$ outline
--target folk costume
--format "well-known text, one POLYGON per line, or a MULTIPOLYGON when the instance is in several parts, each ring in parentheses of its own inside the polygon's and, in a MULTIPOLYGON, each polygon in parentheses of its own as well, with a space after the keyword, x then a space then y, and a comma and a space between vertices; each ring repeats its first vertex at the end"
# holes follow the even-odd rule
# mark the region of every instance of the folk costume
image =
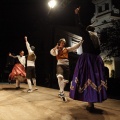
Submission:
POLYGON ((20 82, 25 82, 26 78, 25 65, 25 60, 26 62, 25 56, 24 56, 16 55, 18 56, 13 56, 11 57, 16 58, 16 63, 13 68, 11 73, 9 75, 9 80, 12 81, 16 81, 16 89, 19 89, 20 87, 20 82))
MULTIPOLYGON (((64 93, 64 89, 66 85, 69 81, 69 66, 68 53, 73 51, 77 49, 82 43, 81 41, 75 45, 71 47, 64 47, 61 49, 56 48, 56 49, 54 48, 50 50, 50 52, 52 56, 56 56, 57 62, 57 66, 56 70, 57 70, 56 76, 57 76, 59 88, 60 90, 58 96, 62 98, 64 100, 62 101, 67 101, 67 100, 64 93)), ((66 40, 64 39, 59 39, 64 41, 66 40)))
POLYGON ((29 88, 27 92, 32 92, 33 90, 31 80, 33 81, 34 86, 34 90, 37 90, 36 83, 36 78, 35 65, 36 56, 34 52, 35 51, 35 47, 33 46, 30 47, 30 45, 27 40, 27 36, 26 39, 26 47, 28 51, 27 64, 26 75, 28 86, 29 88))
MULTIPOLYGON (((106 94, 107 86, 107 82, 105 78, 104 69, 104 65, 103 61, 100 56, 100 42, 96 32, 92 31, 87 28, 88 29, 82 29, 82 36, 84 40, 83 45, 82 43, 83 52, 79 57, 77 62, 76 65, 74 72, 73 78, 71 82, 70 91, 70 98, 75 99, 73 100, 78 100, 88 102, 91 106, 90 108, 86 107, 87 110, 92 111, 94 108, 94 103, 99 102, 101 102, 107 99, 107 92, 106 94)), ((91 27, 93 26, 88 26, 91 27)))

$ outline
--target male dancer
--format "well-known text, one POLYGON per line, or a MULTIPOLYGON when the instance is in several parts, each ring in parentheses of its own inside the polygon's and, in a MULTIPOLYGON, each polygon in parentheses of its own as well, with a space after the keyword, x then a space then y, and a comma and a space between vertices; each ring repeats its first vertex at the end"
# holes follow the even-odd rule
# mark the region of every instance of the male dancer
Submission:
POLYGON ((64 93, 64 89, 66 85, 69 81, 69 63, 68 56, 68 52, 71 52, 77 49, 81 45, 83 41, 82 40, 78 43, 75 45, 71 47, 65 47, 66 43, 66 41, 64 38, 60 39, 58 43, 55 47, 50 50, 51 55, 56 56, 57 60, 57 73, 56 75, 57 77, 60 90, 58 96, 62 98, 65 103, 67 100, 64 93))
POLYGON ((35 90, 37 90, 36 85, 36 77, 35 68, 35 64, 36 56, 34 52, 35 51, 35 47, 33 46, 30 47, 30 44, 28 43, 27 36, 24 37, 26 44, 26 46, 28 51, 27 64, 26 76, 28 85, 29 88, 27 92, 32 92, 33 91, 31 82, 31 78, 33 81, 33 85, 34 83, 35 90))

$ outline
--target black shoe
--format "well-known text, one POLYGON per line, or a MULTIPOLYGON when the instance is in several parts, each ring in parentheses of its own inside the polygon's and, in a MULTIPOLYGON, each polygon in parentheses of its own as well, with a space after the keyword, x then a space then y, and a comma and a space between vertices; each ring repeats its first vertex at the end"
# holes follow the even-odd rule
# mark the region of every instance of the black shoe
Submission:
POLYGON ((63 92, 61 92, 57 95, 61 98, 63 98, 61 99, 65 102, 67 102, 67 100, 63 92))
POLYGON ((94 112, 95 111, 94 106, 89 107, 88 105, 86 108, 86 110, 88 110, 90 112, 94 112))
POLYGON ((58 97, 62 98, 61 97, 63 96, 64 92, 59 92, 58 97))
POLYGON ((62 98, 60 97, 64 96, 64 92, 59 92, 58 97, 62 98))
POLYGON ((63 95, 62 100, 65 102, 67 102, 67 98, 64 96, 63 95))
POLYGON ((20 89, 20 87, 16 87, 16 90, 20 89))

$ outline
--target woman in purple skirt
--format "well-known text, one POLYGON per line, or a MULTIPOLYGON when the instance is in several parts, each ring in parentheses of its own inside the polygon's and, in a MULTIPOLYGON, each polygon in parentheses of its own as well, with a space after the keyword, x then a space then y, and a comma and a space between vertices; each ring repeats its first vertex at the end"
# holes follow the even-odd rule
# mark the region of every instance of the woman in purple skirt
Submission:
MULTIPOLYGON (((84 41, 82 45, 83 49, 83 53, 79 56, 74 72, 73 78, 71 82, 70 89, 70 98, 77 100, 88 102, 88 106, 85 108, 90 112, 94 110, 94 103, 99 102, 101 102, 107 99, 107 95, 106 90, 107 88, 106 81, 104 73, 104 64, 99 54, 100 54, 100 42, 99 40, 96 32, 94 32, 95 28, 92 26, 88 26, 85 30, 83 26, 80 26, 81 32, 82 30, 81 34, 83 38, 84 41)), ((80 8, 80 7, 75 10, 76 15, 79 14, 80 8)))

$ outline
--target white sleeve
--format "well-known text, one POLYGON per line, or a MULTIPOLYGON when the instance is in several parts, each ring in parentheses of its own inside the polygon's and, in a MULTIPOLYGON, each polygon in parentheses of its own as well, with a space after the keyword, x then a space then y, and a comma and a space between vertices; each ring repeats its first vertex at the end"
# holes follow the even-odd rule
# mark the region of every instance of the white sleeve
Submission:
POLYGON ((58 54, 58 49, 52 49, 51 48, 50 53, 52 56, 57 56, 58 54))
POLYGON ((18 58, 18 54, 17 56, 10 55, 12 56, 9 57, 18 58))
POLYGON ((28 54, 32 54, 33 52, 31 49, 30 44, 28 42, 27 40, 26 45, 28 52, 28 54))
POLYGON ((23 64, 25 67, 26 60, 25 56, 24 55, 23 64))
POLYGON ((82 43, 81 40, 80 42, 71 47, 69 47, 67 48, 68 52, 71 52, 79 48, 82 43))

